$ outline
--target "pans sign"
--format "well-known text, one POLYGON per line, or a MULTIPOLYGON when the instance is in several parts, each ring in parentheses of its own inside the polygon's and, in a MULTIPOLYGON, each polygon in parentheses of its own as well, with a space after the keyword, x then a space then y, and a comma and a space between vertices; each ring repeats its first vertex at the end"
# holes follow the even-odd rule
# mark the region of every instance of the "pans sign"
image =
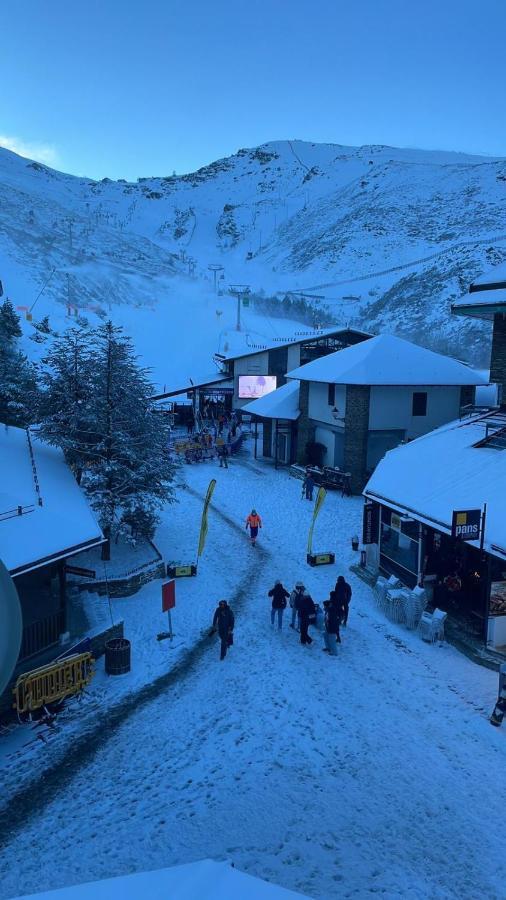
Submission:
POLYGON ((475 510, 453 511, 452 524, 452 537, 467 541, 479 540, 480 536, 481 517, 482 513, 481 509, 473 509, 475 510))

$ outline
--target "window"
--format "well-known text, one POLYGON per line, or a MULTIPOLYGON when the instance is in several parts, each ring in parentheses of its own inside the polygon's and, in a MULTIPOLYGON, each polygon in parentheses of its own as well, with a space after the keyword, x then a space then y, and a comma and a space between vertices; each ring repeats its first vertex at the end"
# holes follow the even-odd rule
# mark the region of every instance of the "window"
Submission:
POLYGON ((413 392, 412 409, 412 416, 426 416, 427 412, 427 392, 413 392))
POLYGON ((335 405, 335 384, 328 384, 328 405, 334 407, 335 405))

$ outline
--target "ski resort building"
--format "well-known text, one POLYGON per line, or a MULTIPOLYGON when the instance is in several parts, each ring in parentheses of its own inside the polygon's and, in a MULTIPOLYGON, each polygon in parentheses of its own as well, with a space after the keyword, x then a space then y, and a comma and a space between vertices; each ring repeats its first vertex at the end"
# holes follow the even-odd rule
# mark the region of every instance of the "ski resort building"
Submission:
POLYGON ((423 585, 427 590, 430 602, 447 612, 460 629, 463 640, 476 640, 490 648, 506 651, 506 520, 504 514, 504 501, 506 494, 506 411, 495 410, 451 423, 410 443, 392 450, 380 461, 364 491, 367 502, 364 518, 364 541, 367 545, 367 568, 397 577, 407 586, 423 585))
POLYGON ((493 323, 490 371, 490 381, 497 384, 499 388, 499 403, 506 404, 506 262, 495 267, 484 275, 477 279, 470 285, 468 294, 452 305, 452 313, 460 315, 464 315, 489 321, 493 323))
POLYGON ((27 430, 0 424, 0 557, 14 581, 20 601, 23 621, 23 635, 16 674, 35 668, 58 655, 76 634, 80 634, 83 623, 71 621, 68 592, 66 559, 103 542, 102 532, 61 451, 38 440, 27 430))
MULTIPOLYGON (((474 403, 475 386, 488 383, 486 377, 460 362, 391 335, 380 335, 308 363, 288 372, 288 378, 299 382, 297 429, 297 461, 303 464, 307 461, 307 444, 322 444, 323 465, 338 467, 351 475, 351 490, 357 494, 363 489, 368 477, 385 453, 402 442, 412 440, 458 417, 462 407, 474 403)), ((256 412, 252 403, 247 410, 256 412)))

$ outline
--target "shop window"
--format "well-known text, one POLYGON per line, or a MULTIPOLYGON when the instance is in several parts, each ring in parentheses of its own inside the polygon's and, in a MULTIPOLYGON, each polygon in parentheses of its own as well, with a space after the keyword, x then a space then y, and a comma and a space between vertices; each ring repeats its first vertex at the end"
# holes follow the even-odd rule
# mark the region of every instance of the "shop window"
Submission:
POLYGON ((427 392, 413 392, 412 407, 412 417, 423 417, 427 415, 427 392))
POLYGON ((335 405, 335 384, 328 384, 328 405, 334 407, 335 405))
POLYGON ((412 539, 400 531, 387 525, 382 522, 381 529, 381 556, 387 558, 408 571, 416 574, 418 571, 418 541, 412 539))

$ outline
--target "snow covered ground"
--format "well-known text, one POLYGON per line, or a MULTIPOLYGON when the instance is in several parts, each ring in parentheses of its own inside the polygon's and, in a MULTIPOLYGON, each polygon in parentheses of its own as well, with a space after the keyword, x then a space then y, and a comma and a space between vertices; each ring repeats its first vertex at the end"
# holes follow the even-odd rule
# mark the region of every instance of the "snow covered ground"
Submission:
POLYGON ((148 585, 134 597, 114 602, 114 614, 123 616, 133 646, 131 675, 108 681, 100 670, 81 718, 74 712, 53 740, 17 757, 10 757, 18 736, 0 740, 3 812, 0 816, 0 899, 86 881, 208 858, 233 860, 240 869, 317 898, 366 898, 377 893, 389 898, 496 898, 504 896, 502 861, 503 798, 506 786, 506 736, 486 720, 496 698, 497 675, 468 661, 449 646, 425 646, 416 635, 381 619, 367 586, 350 574, 353 591, 350 619, 337 660, 323 653, 320 635, 307 649, 292 629, 271 630, 267 591, 279 576, 289 588, 301 577, 317 601, 325 599, 338 574, 346 574, 354 558, 349 537, 360 529, 361 500, 328 494, 315 529, 314 550, 335 550, 337 565, 311 570, 304 561, 312 505, 300 499, 300 483, 252 458, 233 461, 227 472, 210 463, 185 468, 188 485, 159 528, 156 542, 168 559, 192 560, 195 556, 202 499, 211 476, 218 479, 209 520, 209 536, 198 577, 177 582, 174 647, 154 638, 167 624, 160 610, 160 581, 148 585), (235 645, 222 663, 215 639, 202 637, 219 597, 228 597, 236 613, 235 645), (253 504, 265 520, 259 546, 249 547, 243 522, 253 504))

